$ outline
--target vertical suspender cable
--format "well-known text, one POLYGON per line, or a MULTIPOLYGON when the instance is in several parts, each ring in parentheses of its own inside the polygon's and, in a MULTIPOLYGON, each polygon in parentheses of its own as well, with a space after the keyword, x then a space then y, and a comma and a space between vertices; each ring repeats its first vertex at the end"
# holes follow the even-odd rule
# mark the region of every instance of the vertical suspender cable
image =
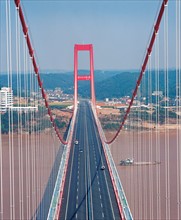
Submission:
MULTIPOLYGON (((30 216, 31 210, 31 178, 31 153, 32 139, 34 138, 33 133, 33 117, 34 111, 31 111, 29 115, 29 133, 28 138, 27 155, 27 172, 28 170, 27 177, 27 186, 28 190, 27 197, 27 216, 30 216)), ((30 84, 30 94, 34 94, 33 99, 31 102, 34 107, 35 107, 34 103, 35 93, 32 93, 35 91, 32 88, 32 80, 33 72, 31 63, 31 59, 29 62, 30 72, 29 78, 30 84)))
POLYGON ((181 156, 181 138, 180 133, 181 135, 180 119, 180 115, 179 115, 181 111, 180 107, 181 101, 180 103, 181 96, 180 89, 181 91, 180 85, 181 87, 180 80, 181 75, 180 77, 181 69, 180 71, 181 65, 180 67, 181 58, 180 53, 181 47, 180 40, 181 34, 180 30, 181 26, 180 18, 181 20, 180 11, 180 5, 181 7, 180 1, 176 1, 176 6, 175 4, 176 10, 176 101, 177 125, 177 219, 180 219, 181 215, 180 211, 181 197, 181 173, 180 175, 181 169, 181 164, 180 160, 181 156))
MULTIPOLYGON (((136 157, 137 160, 137 148, 136 144, 137 142, 135 136, 136 136, 135 132, 136 134, 136 125, 135 121, 136 113, 134 110, 133 113, 132 113, 134 121, 133 124, 134 128, 133 126, 133 151, 134 161, 136 157)), ((137 209, 136 204, 137 206, 137 199, 136 201, 137 195, 137 193, 135 189, 136 189, 136 169, 133 174, 133 179, 135 180, 135 184, 133 186, 133 191, 134 189, 133 196, 133 205, 134 203, 133 209, 134 207, 133 212, 133 216, 137 215, 136 214, 137 209)))
MULTIPOLYGON (((137 102, 137 112, 138 110, 137 115, 137 132, 138 144, 137 148, 138 152, 138 162, 141 162, 141 147, 142 149, 141 142, 141 104, 140 106, 141 98, 141 92, 140 85, 138 89, 137 102)), ((139 219, 142 219, 142 183, 141 179, 142 181, 141 174, 142 176, 141 171, 141 166, 137 166, 137 170, 138 186, 138 210, 139 216, 138 214, 139 219)))
MULTIPOLYGON (((159 83, 159 36, 157 36, 157 38, 155 46, 155 86, 155 90, 159 92, 156 95, 156 127, 155 125, 156 131, 156 160, 157 162, 160 161, 160 128, 159 126, 160 122, 159 117, 160 119, 160 105, 159 90, 160 92, 159 83)), ((156 191, 157 209, 157 219, 161 219, 161 213, 160 194, 160 167, 158 164, 156 167, 156 191)))
MULTIPOLYGON (((13 124, 13 111, 11 108, 9 111, 10 116, 10 120, 9 124, 10 126, 9 128, 11 148, 10 153, 11 153, 11 157, 12 163, 11 161, 12 168, 11 166, 12 172, 12 208, 12 218, 14 219, 16 218, 15 205, 15 184, 14 167, 14 141, 13 124)), ((12 89, 13 89, 12 84, 12 39, 11 22, 11 11, 10 0, 8 0, 7 4, 8 16, 8 29, 9 35, 8 33, 9 39, 6 40, 8 40, 9 48, 9 74, 8 72, 9 78, 9 82, 8 87, 12 89)))
MULTIPOLYGON (((179 80, 178 84, 179 92, 178 90, 179 100, 178 104, 179 106, 179 113, 181 113, 181 3, 179 0, 178 3, 178 82, 179 80)), ((179 148, 180 154, 179 152, 180 158, 178 159, 181 159, 181 117, 179 114, 179 127, 178 125, 179 129, 179 147, 180 149, 179 148)), ((180 193, 179 191, 180 197, 180 204, 179 209, 181 206, 181 174, 179 175, 180 179, 180 193)), ((180 173, 181 171, 181 161, 180 163, 180 173)))
POLYGON ((178 56, 178 49, 179 51, 178 45, 179 47, 178 40, 178 22, 179 24, 178 17, 178 3, 176 0, 176 110, 177 116, 176 120, 177 124, 177 219, 181 218, 180 217, 180 159, 179 161, 180 156, 179 139, 179 106, 179 73, 178 56))
MULTIPOLYGON (((129 142, 130 154, 131 158, 134 158, 133 151, 133 127, 132 129, 133 124, 132 121, 133 123, 132 118, 132 110, 129 115, 129 125, 128 130, 130 139, 129 142)), ((133 205, 134 197, 132 181, 133 179, 133 166, 130 167, 129 178, 128 176, 129 180, 129 189, 128 189, 130 193, 130 198, 131 198, 129 202, 130 206, 131 208, 132 206, 132 214, 134 210, 133 207, 133 205)), ((118 147, 118 144, 117 145, 118 147)))
MULTIPOLYGON (((35 114, 36 120, 35 118, 36 124, 36 141, 34 151, 34 182, 34 187, 35 185, 34 192, 34 205, 35 211, 38 205, 38 178, 37 174, 38 164, 38 153, 40 146, 41 130, 41 123, 40 123, 42 119, 42 113, 43 109, 42 104, 42 99, 40 95, 38 97, 38 105, 40 106, 40 110, 35 114)), ((39 92, 41 91, 38 87, 37 83, 35 82, 36 87, 39 92)), ((36 216, 35 217, 36 219, 36 216)))
MULTIPOLYGON (((28 52, 26 45, 25 39, 23 39, 23 43, 24 57, 23 56, 24 60, 24 78, 23 82, 24 86, 24 93, 25 107, 29 107, 30 105, 31 98, 29 90, 29 74, 28 63, 29 59, 28 52)), ((25 128, 24 140, 25 144, 24 143, 25 147, 22 150, 23 155, 26 155, 27 151, 28 140, 29 132, 26 131, 29 131, 28 119, 29 111, 30 113, 31 109, 26 109, 28 110, 24 112, 24 119, 23 124, 25 128)), ((26 172, 25 184, 24 182, 25 188, 27 190, 23 190, 26 192, 26 200, 28 203, 27 199, 28 193, 27 173, 26 172)), ((25 163, 27 166, 27 156, 25 156, 25 163)), ((22 213, 22 217, 24 217, 25 213, 22 213)), ((27 206, 26 204, 26 212, 28 211, 27 206)), ((28 218, 30 218, 30 214, 29 216, 27 215, 28 218)), ((24 202, 24 208, 25 206, 26 202, 25 204, 24 202)))
MULTIPOLYGON (((11 144, 10 127, 10 109, 8 109, 8 140, 9 144, 8 142, 9 148, 9 175, 10 179, 9 177, 10 195, 10 219, 13 219, 13 212, 12 208, 13 204, 12 193, 12 163, 11 148, 11 144)), ((9 24, 8 7, 8 0, 6 0, 6 57, 7 67, 8 83, 8 87, 10 83, 9 84, 10 78, 9 80, 10 76, 9 78, 10 73, 9 62, 9 24)))
POLYGON ((178 89, 179 91, 178 84, 178 3, 176 0, 175 6, 176 18, 175 23, 176 21, 176 33, 175 37, 176 43, 176 110, 177 116, 176 114, 177 135, 177 174, 176 178, 177 184, 177 218, 178 220, 180 215, 179 206, 180 197, 179 186, 179 182, 180 176, 179 178, 180 173, 179 166, 179 134, 178 136, 179 132, 178 121, 179 121, 178 108, 179 108, 178 101, 179 100, 178 97, 178 89))
MULTIPOLYGON (((30 198, 31 196, 31 213, 34 213, 34 197, 35 199, 34 190, 34 150, 36 142, 36 126, 35 122, 36 118, 35 117, 36 113, 32 114, 32 130, 33 138, 31 138, 30 153, 31 151, 31 159, 30 163, 31 167, 31 194, 30 198)), ((32 82, 32 86, 33 90, 35 87, 34 80, 33 76, 31 82, 32 82)), ((40 93, 37 93, 37 98, 39 94, 40 93)), ((34 103, 36 103, 36 100, 34 100, 34 103)), ((34 219, 34 215, 32 218, 34 219)))
MULTIPOLYGON (((10 177, 10 217, 11 219, 15 219, 15 207, 14 188, 14 152, 13 133, 13 111, 9 108, 8 107, 8 111, 9 129, 9 159, 10 177)), ((7 51, 7 63, 8 81, 8 86, 11 90, 12 88, 12 66, 11 41, 11 23, 10 0, 6 0, 6 31, 7 43, 6 47, 7 51)))
MULTIPOLYGON (((18 108, 20 108, 20 97, 19 90, 20 86, 19 83, 20 71, 20 67, 19 50, 19 44, 20 44, 18 32, 18 21, 17 12, 16 14, 16 68, 17 84, 17 96, 18 108)), ((21 191, 21 170, 20 172, 21 168, 20 159, 21 158, 20 147, 20 116, 20 109, 18 112, 18 130, 17 134, 18 144, 18 176, 19 177, 18 181, 19 185, 18 189, 19 195, 19 217, 21 220, 21 212, 22 208, 21 203, 21 196, 22 198, 21 191)))
POLYGON ((44 116, 44 112, 45 110, 43 106, 41 108, 39 120, 39 132, 38 141, 36 149, 36 209, 38 206, 38 202, 40 198, 40 183, 39 179, 40 175, 39 176, 39 171, 38 166, 39 168, 41 164, 40 163, 40 151, 42 143, 42 138, 44 137, 42 137, 44 132, 43 131, 44 127, 44 123, 45 119, 44 116))
MULTIPOLYGON (((25 107, 29 107, 29 103, 31 99, 30 94, 28 90, 29 89, 28 82, 29 75, 28 66, 28 59, 29 61, 28 51, 26 45, 25 39, 23 39, 23 55, 24 53, 23 60, 23 69, 24 69, 22 77, 23 81, 24 88, 23 91, 24 91, 23 94, 25 102, 25 107)), ((32 110, 28 109, 25 111, 23 117, 24 115, 23 125, 25 129, 25 132, 23 136, 24 142, 24 148, 22 148, 22 154, 25 155, 26 155, 27 149, 27 139, 29 134, 27 134, 27 132, 29 129, 28 123, 27 119, 30 111, 32 110)), ((27 180, 27 175, 26 173, 25 184, 24 182, 25 187, 24 187, 26 190, 24 190, 26 193, 26 198, 27 198, 27 180)), ((25 157, 25 162, 27 165, 27 157, 25 157)), ((24 214, 26 213, 22 213, 22 216, 26 215, 24 214)), ((27 209, 25 209, 26 211, 27 213, 27 209)), ((25 202, 24 204, 26 204, 25 202)), ((24 206, 25 208, 25 205, 24 206)), ((27 208, 27 205, 26 206, 27 208)))
MULTIPOLYGON (((1 108, 0 111, 0 196, 1 194, 0 199, 0 219, 3 219, 3 206, 4 200, 3 193, 4 195, 3 186, 3 155, 2 157, 3 153, 2 138, 2 119, 1 108)), ((0 0, 0 48, 2 48, 2 16, 3 10, 2 3, 0 0)), ((2 73, 2 71, 1 66, 2 68, 2 49, 0 49, 0 78, 2 73)), ((1 97, 1 92, 0 95, 0 100, 2 100, 1 97)))
MULTIPOLYGON (((149 117, 149 122, 150 124, 154 124, 152 117, 153 110, 152 99, 152 70, 151 61, 151 57, 150 55, 148 70, 148 102, 150 103, 150 107, 151 111, 149 117)), ((149 166, 149 199, 149 213, 150 219, 154 220, 153 219, 153 170, 151 166, 149 166)), ((151 126, 149 134, 149 154, 149 161, 153 161, 153 151, 152 147, 153 145, 153 136, 152 129, 153 131, 153 126, 151 126)))
POLYGON ((166 9, 166 12, 164 18, 164 50, 165 48, 164 54, 165 72, 165 95, 166 99, 165 112, 165 150, 165 171, 166 177, 165 175, 166 187, 166 219, 170 220, 170 185, 169 162, 169 132, 168 128, 169 118, 169 108, 168 110, 169 104, 169 86, 168 67, 168 9, 166 9))
MULTIPOLYGON (((28 166, 29 170, 28 175, 29 182, 28 189, 28 194, 29 198, 28 203, 29 201, 28 211, 29 213, 33 213, 32 210, 32 193, 33 189, 32 172, 32 151, 34 144, 35 137, 34 126, 34 116, 35 112, 32 111, 30 114, 30 140, 28 151, 28 166)), ((31 63, 30 65, 30 92, 34 92, 37 90, 34 90, 33 85, 36 86, 33 83, 33 71, 31 63)), ((34 95, 33 100, 33 106, 37 105, 35 99, 36 95, 34 95)), ((34 94, 36 94, 35 92, 34 94)))
POLYGON ((167 82, 166 83, 167 77, 167 75, 166 70, 167 72, 166 66, 167 68, 166 61, 166 51, 167 53, 166 44, 166 15, 164 15, 164 86, 165 102, 165 190, 166 196, 165 194, 166 202, 166 219, 168 219, 168 192, 167 177, 168 173, 167 175, 167 157, 168 159, 167 150, 167 137, 166 139, 167 131, 166 126, 167 120, 166 116, 167 112, 166 108, 167 104, 166 104, 168 96, 167 98, 167 86, 166 88, 167 82))
MULTIPOLYGON (((39 115, 41 110, 39 110, 39 111, 35 113, 34 118, 35 124, 35 128, 34 135, 35 133, 34 144, 31 146, 32 150, 32 196, 33 194, 32 201, 32 207, 33 213, 35 213, 36 207, 36 199, 37 201, 36 194, 36 149, 38 145, 39 131, 39 124, 38 126, 39 115)), ((40 102, 39 93, 40 93, 36 86, 36 82, 33 76, 33 82, 34 86, 37 90, 38 94, 37 103, 38 101, 38 106, 42 105, 41 104, 40 102)), ((37 218, 35 217, 37 216, 33 216, 33 219, 37 218)))
MULTIPOLYGON (((142 200, 143 206, 143 219, 146 219, 147 217, 147 190, 146 190, 148 186, 147 179, 147 168, 146 166, 142 166, 142 172, 143 194, 143 202, 142 200)), ((142 142, 142 162, 147 161, 147 156, 146 154, 148 149, 146 140, 146 136, 147 134, 145 130, 146 130, 145 123, 147 119, 146 117, 146 113, 147 113, 145 108, 143 107, 142 124, 142 137, 143 141, 142 142)), ((146 89, 147 87, 146 82, 146 78, 145 73, 143 77, 143 82, 141 87, 142 89, 142 97, 141 101, 146 105, 145 100, 146 102, 146 89)))

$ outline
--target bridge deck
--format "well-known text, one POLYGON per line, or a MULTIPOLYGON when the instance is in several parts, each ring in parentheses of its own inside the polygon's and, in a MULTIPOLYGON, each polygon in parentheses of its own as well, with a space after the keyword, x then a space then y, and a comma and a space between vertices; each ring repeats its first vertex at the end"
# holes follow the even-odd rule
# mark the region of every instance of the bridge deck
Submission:
POLYGON ((75 125, 75 129, 73 137, 73 142, 71 148, 70 157, 63 196, 62 204, 60 212, 60 219, 120 219, 120 216, 111 180, 102 146, 95 122, 93 114, 88 102, 80 102, 79 108, 77 113, 77 117, 75 125), (78 144, 74 144, 74 140, 79 140, 78 144), (105 170, 101 170, 101 166, 105 166, 105 170))

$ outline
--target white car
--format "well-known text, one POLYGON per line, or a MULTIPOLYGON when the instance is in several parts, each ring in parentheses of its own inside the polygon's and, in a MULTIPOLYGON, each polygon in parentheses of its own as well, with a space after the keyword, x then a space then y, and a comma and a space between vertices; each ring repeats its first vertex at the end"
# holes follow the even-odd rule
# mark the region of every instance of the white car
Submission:
POLYGON ((105 166, 103 164, 101 167, 101 170, 105 170, 105 166))
POLYGON ((78 145, 78 140, 75 140, 74 143, 76 145, 78 145))

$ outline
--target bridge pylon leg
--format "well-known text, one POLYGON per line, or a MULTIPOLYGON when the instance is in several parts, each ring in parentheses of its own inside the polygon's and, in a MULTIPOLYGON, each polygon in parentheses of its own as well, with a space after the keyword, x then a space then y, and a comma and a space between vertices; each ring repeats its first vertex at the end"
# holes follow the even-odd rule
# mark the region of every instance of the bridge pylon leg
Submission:
POLYGON ((91 101, 94 106, 95 106, 95 101, 96 103, 95 97, 94 80, 94 70, 93 53, 93 45, 91 44, 75 44, 74 49, 74 108, 77 108, 78 94, 78 81, 81 80, 88 80, 90 81, 91 97, 91 101), (89 75, 78 75, 78 52, 81 51, 89 51, 90 61, 90 71, 89 75))

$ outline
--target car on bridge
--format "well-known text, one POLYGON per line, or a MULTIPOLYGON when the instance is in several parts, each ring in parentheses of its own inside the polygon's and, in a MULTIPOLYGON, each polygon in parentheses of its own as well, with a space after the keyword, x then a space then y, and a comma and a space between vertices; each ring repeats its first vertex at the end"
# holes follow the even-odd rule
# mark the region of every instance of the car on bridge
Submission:
POLYGON ((103 164, 101 167, 101 170, 105 170, 105 166, 103 164))
POLYGON ((76 145, 78 145, 78 140, 75 140, 74 143, 76 145))

